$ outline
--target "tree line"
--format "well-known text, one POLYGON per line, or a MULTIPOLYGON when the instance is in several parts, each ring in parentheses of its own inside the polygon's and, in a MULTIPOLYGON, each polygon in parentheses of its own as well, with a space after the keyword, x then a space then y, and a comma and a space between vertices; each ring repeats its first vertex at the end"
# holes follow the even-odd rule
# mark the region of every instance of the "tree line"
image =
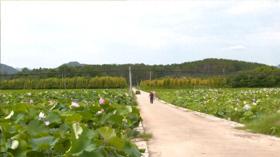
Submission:
POLYGON ((15 79, 3 80, 0 83, 0 89, 80 89, 87 88, 85 89, 98 88, 126 88, 127 84, 126 80, 122 77, 83 77, 61 78, 57 78, 54 77, 50 78, 45 78, 41 79, 35 78, 19 78, 15 79))
POLYGON ((245 71, 227 76, 207 77, 170 77, 152 80, 149 80, 141 81, 140 86, 142 88, 183 88, 204 87, 213 87, 218 88, 225 87, 229 88, 230 87, 234 88, 247 87, 280 87, 280 69, 271 67, 261 67, 253 70, 245 71))
POLYGON ((14 82, 19 82, 19 80, 34 80, 35 82, 42 79, 47 82, 48 78, 59 80, 64 78, 66 80, 72 78, 85 77, 83 78, 102 77, 123 77, 128 83, 128 68, 132 66, 132 83, 133 85, 148 84, 161 87, 182 86, 190 87, 194 86, 227 87, 268 87, 279 86, 279 73, 277 68, 262 64, 231 60, 221 59, 207 59, 199 61, 182 63, 183 64, 156 65, 134 64, 120 64, 89 65, 76 63, 70 63, 64 64, 56 68, 49 68, 29 69, 25 68, 19 73, 12 75, 1 75, 2 85, 4 80, 17 80, 14 82), (144 80, 150 80, 148 79, 157 80, 150 82, 144 80))
POLYGON ((280 87, 280 70, 279 68, 267 67, 262 67, 252 70, 248 71, 244 71, 237 74, 233 76, 228 78, 229 85, 232 87, 280 87))
POLYGON ((204 87, 212 87, 210 88, 226 87, 227 85, 227 80, 223 77, 209 77, 205 78, 193 77, 172 78, 168 77, 169 78, 165 78, 153 80, 149 80, 141 81, 140 86, 140 87, 145 89, 154 88, 185 88, 204 87))

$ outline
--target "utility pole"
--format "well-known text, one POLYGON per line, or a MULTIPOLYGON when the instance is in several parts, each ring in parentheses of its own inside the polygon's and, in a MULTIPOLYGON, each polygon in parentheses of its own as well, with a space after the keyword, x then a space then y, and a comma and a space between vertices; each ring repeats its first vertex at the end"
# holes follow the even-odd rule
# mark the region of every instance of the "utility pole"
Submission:
POLYGON ((66 83, 64 79, 64 75, 63 71, 61 76, 62 80, 62 85, 63 87, 62 88, 66 89, 66 83))
POLYGON ((132 80, 131 67, 129 65, 129 90, 131 94, 132 92, 132 80))

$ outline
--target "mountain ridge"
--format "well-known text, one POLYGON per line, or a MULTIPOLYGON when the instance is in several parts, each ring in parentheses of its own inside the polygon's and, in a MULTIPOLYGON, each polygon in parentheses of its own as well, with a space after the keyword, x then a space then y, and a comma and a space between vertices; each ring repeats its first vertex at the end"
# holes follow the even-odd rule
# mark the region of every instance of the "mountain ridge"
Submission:
MULTIPOLYGON (((143 71, 148 72, 153 71, 158 73, 157 76, 173 75, 177 76, 200 75, 221 75, 239 72, 240 71, 245 71, 254 69, 258 67, 273 67, 264 64, 245 61, 225 59, 219 58, 208 58, 206 59, 188 62, 170 64, 166 64, 150 65, 141 63, 133 64, 84 64, 77 61, 72 61, 63 64, 55 68, 40 68, 28 69, 26 68, 22 71, 16 70, 15 68, 5 65, 10 69, 9 73, 6 72, 5 74, 14 74, 19 73, 29 74, 52 73, 66 73, 70 76, 77 76, 72 73, 93 73, 93 71, 103 71, 102 75, 110 75, 114 72, 114 75, 119 74, 113 71, 119 71, 123 72, 127 71, 128 67, 131 66, 133 70, 138 71, 143 71)), ((141 72, 139 72, 139 74, 148 75, 141 72)), ((98 75, 98 73, 95 74, 98 75)))
POLYGON ((19 72, 17 69, 11 66, 4 64, 0 64, 0 74, 15 74, 19 72))

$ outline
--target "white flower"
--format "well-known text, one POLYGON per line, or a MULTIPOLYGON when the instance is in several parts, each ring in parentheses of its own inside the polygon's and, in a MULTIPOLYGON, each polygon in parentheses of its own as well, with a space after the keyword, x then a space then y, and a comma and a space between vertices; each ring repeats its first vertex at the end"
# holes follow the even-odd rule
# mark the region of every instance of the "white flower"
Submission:
POLYGON ((233 109, 236 111, 238 111, 238 109, 236 108, 233 109))
POLYGON ((102 111, 98 111, 97 113, 98 115, 104 113, 102 111))
POLYGON ((96 113, 98 115, 103 113, 104 111, 104 109, 102 109, 96 113))
POLYGON ((33 95, 31 93, 27 93, 28 97, 29 96, 33 95))
POLYGON ((252 105, 256 106, 258 104, 255 102, 253 102, 252 105))
POLYGON ((44 121, 44 122, 46 126, 50 125, 50 121, 44 121))
POLYGON ((34 102, 31 98, 29 102, 30 104, 34 104, 32 103, 34 102))
POLYGON ((11 111, 8 116, 7 116, 3 119, 9 119, 14 115, 14 111, 11 111))
POLYGON ((45 115, 43 112, 40 112, 39 115, 39 120, 41 120, 47 117, 45 115))
POLYGON ((243 109, 246 110, 250 110, 251 108, 252 107, 248 104, 244 105, 243 109))
POLYGON ((19 141, 17 140, 13 140, 11 144, 10 148, 14 150, 18 148, 19 144, 19 141))
POLYGON ((71 105, 71 107, 76 107, 76 108, 81 106, 76 102, 72 102, 71 105))
POLYGON ((78 137, 82 134, 83 130, 81 126, 80 127, 79 123, 75 123, 72 125, 73 131, 74 129, 75 138, 78 139, 80 138, 78 137))

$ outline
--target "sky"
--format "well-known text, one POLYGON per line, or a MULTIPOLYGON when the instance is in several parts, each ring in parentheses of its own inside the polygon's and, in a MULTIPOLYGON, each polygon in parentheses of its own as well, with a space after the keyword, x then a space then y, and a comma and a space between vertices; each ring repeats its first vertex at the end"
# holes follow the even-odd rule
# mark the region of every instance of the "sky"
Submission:
POLYGON ((274 65, 280 64, 280 1, 276 0, 216 0, 207 1, 203 0, 187 1, 129 1, 43 1, 39 2, 33 1, 1 1, 1 43, 2 63, 16 67, 36 68, 43 67, 53 68, 70 61, 76 61, 87 64, 117 64, 130 63, 163 64, 179 63, 210 58, 220 58, 249 61, 274 65))

